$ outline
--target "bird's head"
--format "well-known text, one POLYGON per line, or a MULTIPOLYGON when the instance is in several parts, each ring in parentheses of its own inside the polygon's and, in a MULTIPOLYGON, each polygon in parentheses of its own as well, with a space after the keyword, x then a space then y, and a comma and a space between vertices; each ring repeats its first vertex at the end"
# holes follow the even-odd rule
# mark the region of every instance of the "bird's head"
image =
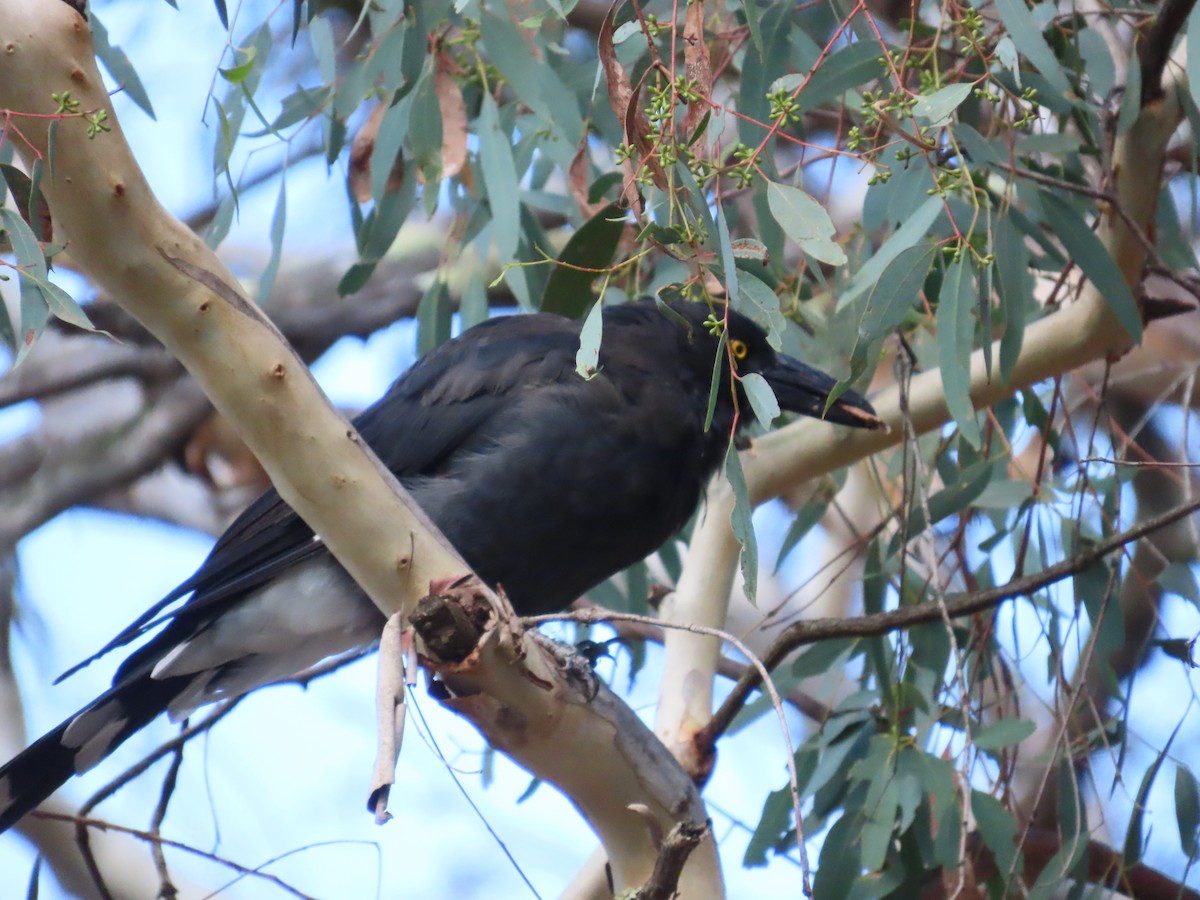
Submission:
MULTIPOLYGON (((727 360, 738 377, 739 401, 745 403, 746 397, 740 382, 747 375, 758 374, 770 385, 782 410, 857 428, 883 428, 883 424, 866 398, 854 391, 845 389, 827 410, 828 397, 838 382, 831 376, 792 357, 775 351, 768 342, 766 333, 751 319, 733 310, 710 310, 705 304, 675 301, 667 305, 684 320, 694 342, 707 350, 710 361, 714 342, 718 345, 722 331, 727 335, 724 345, 727 360)), ((731 381, 730 365, 723 366, 723 390, 727 392, 731 381)))

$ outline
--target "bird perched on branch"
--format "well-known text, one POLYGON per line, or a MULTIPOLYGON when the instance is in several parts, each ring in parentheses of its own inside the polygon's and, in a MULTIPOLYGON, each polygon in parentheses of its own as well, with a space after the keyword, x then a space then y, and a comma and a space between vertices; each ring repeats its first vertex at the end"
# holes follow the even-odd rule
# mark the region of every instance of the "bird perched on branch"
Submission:
MULTIPOLYGON (((723 460, 734 429, 751 419, 741 379, 756 373, 772 387, 781 409, 856 427, 880 427, 868 401, 848 390, 825 409, 834 379, 772 349, 760 327, 734 311, 712 311, 704 304, 644 300, 604 309, 598 371, 586 380, 576 370, 581 324, 549 313, 487 320, 425 356, 354 422, 361 435, 482 579, 503 588, 516 612, 529 615, 559 610, 597 584, 654 551, 682 527, 694 512, 706 482, 723 460)), ((164 711, 181 718, 198 706, 296 675, 330 656, 373 644, 382 629, 383 616, 303 521, 270 489, 235 520, 197 571, 101 650, 103 654, 161 626, 161 630, 126 658, 108 691, 0 768, 0 830, 6 829, 75 774, 87 770, 164 711)))

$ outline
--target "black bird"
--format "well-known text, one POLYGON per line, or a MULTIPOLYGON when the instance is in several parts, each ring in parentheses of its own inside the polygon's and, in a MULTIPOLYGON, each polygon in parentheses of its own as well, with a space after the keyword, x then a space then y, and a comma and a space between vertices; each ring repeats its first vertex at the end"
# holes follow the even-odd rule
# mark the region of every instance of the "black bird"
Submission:
MULTIPOLYGON (((575 371, 581 323, 550 314, 498 318, 480 324, 425 356, 354 423, 363 437, 478 574, 492 586, 502 586, 518 613, 532 615, 561 609, 595 585, 654 551, 683 526, 696 509, 702 489, 723 458, 735 420, 735 390, 742 425, 751 418, 745 396, 729 372, 730 360, 740 375, 759 373, 772 387, 782 409, 857 427, 879 427, 868 401, 848 390, 825 412, 833 378, 773 351, 758 325, 730 310, 721 380, 709 429, 704 430, 716 357, 721 345, 707 305, 673 301, 665 311, 646 299, 605 309, 598 373, 586 380, 575 371)), ((87 770, 164 711, 179 719, 200 705, 293 676, 332 655, 373 644, 382 629, 382 615, 303 521, 270 489, 247 508, 225 532, 199 570, 110 642, 100 653, 128 643, 165 622, 160 632, 125 659, 108 691, 0 768, 0 832, 38 805, 73 774, 87 770)))

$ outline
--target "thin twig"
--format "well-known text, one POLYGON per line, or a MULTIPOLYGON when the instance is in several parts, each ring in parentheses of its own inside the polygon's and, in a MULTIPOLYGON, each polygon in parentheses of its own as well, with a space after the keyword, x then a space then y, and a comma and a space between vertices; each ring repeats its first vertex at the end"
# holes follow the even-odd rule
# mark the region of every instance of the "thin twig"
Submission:
MULTIPOLYGON (((1090 567, 1111 553, 1200 509, 1200 500, 1194 500, 1095 544, 1072 557, 1032 575, 1012 580, 1005 585, 949 598, 945 601, 945 613, 954 619, 989 609, 1007 600, 1033 593, 1090 567)), ((920 624, 941 620, 944 608, 938 602, 924 602, 888 611, 854 618, 825 618, 802 621, 790 626, 763 657, 765 668, 772 669, 798 647, 825 640, 876 636, 920 624)), ((747 671, 696 739, 713 741, 725 731, 747 700, 750 693, 760 685, 758 668, 747 671)))
POLYGON ((299 891, 278 877, 261 871, 257 868, 246 867, 210 852, 199 849, 178 841, 172 840, 150 832, 118 825, 102 820, 36 810, 33 815, 45 820, 65 822, 80 828, 125 834, 147 842, 187 853, 229 868, 244 876, 253 876, 267 881, 295 897, 311 900, 316 899, 299 891))

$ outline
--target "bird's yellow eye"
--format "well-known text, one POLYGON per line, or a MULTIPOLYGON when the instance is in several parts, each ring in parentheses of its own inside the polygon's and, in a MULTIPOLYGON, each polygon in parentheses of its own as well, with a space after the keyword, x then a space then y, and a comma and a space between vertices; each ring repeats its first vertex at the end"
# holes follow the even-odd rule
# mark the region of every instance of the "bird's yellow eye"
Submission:
POLYGON ((743 341, 734 339, 730 343, 730 349, 735 359, 739 361, 743 360, 747 357, 749 350, 748 345, 743 341))

